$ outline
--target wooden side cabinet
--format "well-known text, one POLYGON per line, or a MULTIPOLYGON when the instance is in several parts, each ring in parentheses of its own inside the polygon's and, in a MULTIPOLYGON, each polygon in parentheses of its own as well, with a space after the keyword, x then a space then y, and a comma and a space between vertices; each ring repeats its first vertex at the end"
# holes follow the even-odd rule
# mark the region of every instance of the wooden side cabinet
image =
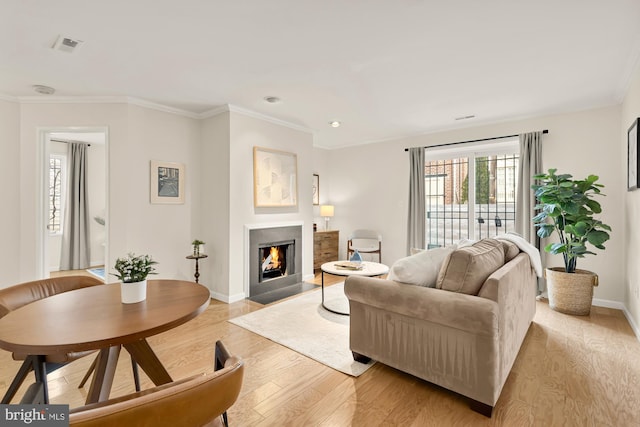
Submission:
POLYGON ((314 263, 313 267, 315 271, 320 268, 323 263, 339 260, 338 254, 339 240, 339 230, 329 230, 327 231, 317 231, 313 233, 314 237, 314 263))

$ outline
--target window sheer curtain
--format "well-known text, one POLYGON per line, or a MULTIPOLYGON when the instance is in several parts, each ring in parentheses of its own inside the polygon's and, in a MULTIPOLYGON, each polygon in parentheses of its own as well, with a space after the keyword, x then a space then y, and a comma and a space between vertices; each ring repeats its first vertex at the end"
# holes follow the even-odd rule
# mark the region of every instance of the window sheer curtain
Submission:
MULTIPOLYGON (((543 131, 537 131, 519 135, 520 154, 519 159, 519 172, 516 205, 516 217, 515 226, 516 232, 540 250, 541 246, 540 238, 536 235, 536 230, 533 224, 532 219, 535 214, 535 208, 536 202, 534 193, 531 186, 534 182, 533 176, 542 172, 542 141, 543 131)), ((544 282, 540 278, 539 281, 538 289, 541 293, 544 289, 544 282)))
POLYGON ((66 199, 66 203, 60 264, 60 270, 83 269, 90 267, 90 224, 87 183, 87 144, 68 142, 68 185, 66 199))
POLYGON ((408 214, 407 256, 411 253, 411 248, 425 248, 425 223, 426 219, 425 202, 425 151, 424 147, 415 147, 409 149, 410 163, 409 207, 408 214))

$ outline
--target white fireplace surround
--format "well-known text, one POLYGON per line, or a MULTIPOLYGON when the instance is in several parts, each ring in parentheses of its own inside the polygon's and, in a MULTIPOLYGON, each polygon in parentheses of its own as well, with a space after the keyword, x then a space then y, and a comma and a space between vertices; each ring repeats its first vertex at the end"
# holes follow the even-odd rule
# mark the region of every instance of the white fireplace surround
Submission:
MULTIPOLYGON (((295 226, 301 226, 304 235, 304 221, 290 221, 288 222, 267 223, 255 224, 245 224, 244 229, 244 263, 243 261, 244 272, 243 276, 244 280, 244 294, 247 298, 250 294, 250 262, 251 258, 250 249, 250 234, 251 230, 271 228, 275 228, 295 226)), ((304 250, 302 250, 302 263, 301 268, 304 264, 304 250)), ((302 245, 308 244, 303 240, 302 245)), ((303 271, 302 267, 300 271, 303 271)))

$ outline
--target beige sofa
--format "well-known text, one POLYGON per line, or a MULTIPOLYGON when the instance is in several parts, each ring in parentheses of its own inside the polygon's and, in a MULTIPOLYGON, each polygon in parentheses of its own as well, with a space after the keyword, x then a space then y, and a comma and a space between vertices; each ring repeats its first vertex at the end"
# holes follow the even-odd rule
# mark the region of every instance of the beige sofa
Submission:
MULTIPOLYGON (((471 408, 490 417, 535 313, 536 275, 532 268, 529 256, 516 250, 516 255, 483 280, 477 295, 435 288, 411 285, 384 279, 355 276, 348 277, 345 283, 345 291, 350 303, 350 346, 356 360, 365 361, 372 359, 463 395, 471 399, 471 408)), ((448 274, 450 279, 469 275, 469 270, 461 274, 459 265, 443 265, 438 280, 439 285, 447 281, 443 276, 448 274)), ((464 249, 457 249, 452 256, 464 249)))

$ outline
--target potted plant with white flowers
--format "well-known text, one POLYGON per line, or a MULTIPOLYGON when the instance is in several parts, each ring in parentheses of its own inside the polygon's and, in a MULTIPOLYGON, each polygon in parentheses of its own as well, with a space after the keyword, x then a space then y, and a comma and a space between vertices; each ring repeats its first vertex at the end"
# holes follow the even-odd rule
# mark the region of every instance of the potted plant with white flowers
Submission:
POLYGON ((114 267, 118 274, 113 274, 122 282, 121 287, 121 297, 123 303, 136 303, 146 299, 147 276, 151 274, 156 274, 154 266, 158 263, 149 255, 141 255, 137 256, 133 253, 130 253, 125 257, 117 259, 114 267))

